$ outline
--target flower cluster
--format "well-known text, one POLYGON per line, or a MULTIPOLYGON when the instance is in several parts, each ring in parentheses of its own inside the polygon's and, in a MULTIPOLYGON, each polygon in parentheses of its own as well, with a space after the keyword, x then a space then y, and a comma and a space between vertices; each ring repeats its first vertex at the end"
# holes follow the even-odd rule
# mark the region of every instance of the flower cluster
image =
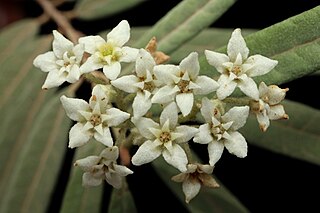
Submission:
POLYGON ((125 166, 117 164, 122 145, 140 145, 131 159, 132 164, 137 166, 151 162, 161 156, 170 165, 176 168, 181 173, 171 178, 174 182, 181 182, 187 203, 198 194, 202 185, 214 188, 219 186, 212 175, 213 170, 222 155, 224 148, 230 153, 240 158, 246 157, 248 146, 245 138, 238 130, 245 125, 250 112, 256 116, 261 130, 266 131, 270 124, 270 120, 287 119, 288 116, 280 103, 289 89, 282 89, 275 85, 268 86, 262 81, 258 87, 253 77, 263 75, 271 71, 278 62, 261 55, 249 55, 249 50, 239 28, 234 30, 227 46, 227 55, 205 49, 204 53, 208 62, 221 76, 216 80, 201 73, 197 52, 192 52, 178 64, 163 64, 169 57, 161 52, 155 52, 156 43, 153 37, 147 47, 139 49, 124 46, 130 38, 130 27, 127 21, 123 20, 107 34, 106 40, 100 36, 86 36, 79 39, 78 44, 74 44, 57 31, 53 31, 54 38, 51 51, 37 56, 33 64, 48 74, 42 88, 47 89, 60 86, 63 82, 74 83, 90 74, 93 79, 97 78, 92 72, 99 72, 103 77, 103 83, 90 80, 93 86, 89 101, 63 95, 60 99, 68 117, 76 122, 69 132, 69 147, 74 148, 86 145, 92 138, 106 146, 98 156, 93 155, 76 161, 75 165, 83 169, 83 186, 98 186, 104 180, 117 189, 121 187, 123 177, 134 172, 125 166), (192 160, 193 153, 188 144, 192 143, 207 144, 209 159, 208 165, 192 160), (133 72, 127 75, 123 73, 123 63, 134 63, 133 72), (230 97, 237 87, 243 92, 244 96, 237 98, 230 97), (114 134, 115 127, 119 134, 114 134), (192 125, 187 125, 189 121, 192 121, 192 125))

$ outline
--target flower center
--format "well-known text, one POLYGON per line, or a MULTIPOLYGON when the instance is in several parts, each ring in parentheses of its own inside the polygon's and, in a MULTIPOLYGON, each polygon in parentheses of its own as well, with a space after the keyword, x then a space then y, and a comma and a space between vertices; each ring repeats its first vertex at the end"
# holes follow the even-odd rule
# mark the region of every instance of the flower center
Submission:
POLYGON ((94 114, 90 117, 89 121, 93 126, 97 126, 101 124, 102 123, 102 119, 101 119, 100 115, 94 114))
POLYGON ((241 66, 237 65, 234 65, 231 71, 232 72, 236 75, 238 76, 240 72, 241 74, 242 71, 241 66))
POLYGON ((102 56, 108 56, 113 54, 113 46, 109 44, 106 43, 106 44, 101 45, 99 48, 99 52, 100 52, 102 56))
POLYGON ((148 90, 146 91, 152 92, 155 88, 155 86, 153 82, 151 81, 149 82, 144 82, 144 86, 143 90, 148 90))
POLYGON ((170 132, 162 132, 159 137, 159 140, 163 143, 169 142, 171 140, 171 136, 170 132))
POLYGON ((185 80, 180 80, 177 85, 179 88, 181 93, 185 93, 190 92, 189 87, 188 89, 189 81, 185 80))

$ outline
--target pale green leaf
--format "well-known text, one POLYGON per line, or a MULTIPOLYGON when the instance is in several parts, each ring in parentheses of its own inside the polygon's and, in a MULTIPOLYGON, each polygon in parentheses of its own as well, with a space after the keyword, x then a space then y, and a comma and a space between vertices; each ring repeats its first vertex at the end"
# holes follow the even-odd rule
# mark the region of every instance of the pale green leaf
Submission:
POLYGON ((212 24, 216 20, 231 6, 232 6, 235 0, 185 0, 180 3, 155 24, 135 45, 137 47, 144 47, 153 36, 155 36, 159 42, 158 46, 160 50, 168 54, 175 50, 187 41, 195 36, 205 28, 212 24))
MULTIPOLYGON (((102 201, 103 185, 98 186, 96 187, 92 187, 86 188, 82 186, 82 179, 83 171, 78 167, 72 167, 71 173, 66 190, 64 196, 61 210, 60 213, 84 213, 88 212, 92 213, 96 213, 100 212, 101 203, 102 201)), ((79 159, 81 159, 91 155, 99 155, 103 147, 101 144, 93 140, 92 140, 85 146, 77 148, 74 158, 74 162, 79 159)))
POLYGON ((121 12, 131 8, 141 3, 146 0, 94 0, 96 1, 88 0, 81 0, 76 4, 75 11, 76 15, 78 18, 90 20, 93 19, 110 16, 121 12))
POLYGON ((202 187, 199 193, 195 198, 191 200, 189 204, 185 203, 185 198, 182 189, 181 183, 172 182, 171 177, 178 174, 179 171, 167 164, 162 158, 159 158, 152 162, 152 163, 157 173, 172 191, 181 201, 189 211, 193 213, 197 213, 208 212, 209 209, 211 213, 222 212, 249 212, 223 185, 219 182, 220 187, 215 189, 208 188, 202 187))
POLYGON ((320 111, 305 105, 295 102, 286 100, 283 104, 286 112, 289 116, 289 120, 271 121, 270 126, 266 132, 261 132, 258 126, 258 122, 254 116, 250 116, 245 126, 240 130, 248 141, 248 142, 257 146, 279 153, 316 164, 320 166, 320 127, 319 123, 320 117, 320 111))
MULTIPOLYGON (((314 72, 320 70, 320 62, 319 58, 320 50, 320 30, 319 26, 320 18, 320 6, 319 6, 295 16, 250 35, 245 38, 247 45, 250 50, 250 55, 259 54, 278 60, 278 64, 275 69, 265 75, 254 78, 258 82, 263 81, 267 84, 279 84, 291 81, 300 77, 314 72)), ((204 56, 200 58, 202 72, 210 76, 218 74, 213 67, 208 64, 204 56)), ((216 50, 216 51, 225 53, 225 47, 216 50)), ((208 49, 212 50, 213 48, 208 49)))
MULTIPOLYGON (((23 137, 16 142, 12 141, 15 147, 11 153, 9 160, 5 161, 5 168, 1 182, 1 191, 0 212, 44 212, 47 208, 50 201, 50 195, 54 190, 55 183, 60 169, 67 144, 67 133, 70 120, 66 118, 64 110, 62 107, 59 99, 60 95, 52 96, 52 93, 49 101, 44 97, 41 98, 47 100, 33 110, 37 110, 33 119, 19 121, 24 123, 24 128, 28 128, 28 132, 15 132, 18 138, 23 137)), ((10 110, 6 113, 13 115, 15 112, 10 110)), ((39 104, 40 100, 36 98, 35 102, 39 104)), ((42 92, 42 96, 47 95, 42 92)), ((10 128, 15 129, 14 125, 10 128)), ((22 91, 24 89, 19 87, 22 91)))
POLYGON ((134 200, 126 182, 125 179, 124 179, 122 188, 118 189, 115 189, 113 188, 109 205, 108 213, 125 213, 129 212, 132 213, 136 213, 137 211, 135 205, 134 200))

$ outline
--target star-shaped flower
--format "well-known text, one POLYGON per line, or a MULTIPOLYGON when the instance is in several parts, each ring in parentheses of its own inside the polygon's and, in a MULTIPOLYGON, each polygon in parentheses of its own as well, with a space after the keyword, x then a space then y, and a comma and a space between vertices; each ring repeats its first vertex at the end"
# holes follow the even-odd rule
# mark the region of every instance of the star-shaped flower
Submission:
POLYGON ((100 156, 89 156, 83 159, 77 160, 74 165, 80 167, 84 172, 82 180, 84 186, 97 186, 101 184, 104 179, 111 185, 115 188, 119 189, 122 185, 122 177, 126 176, 134 172, 122 165, 117 165, 117 160, 119 156, 119 151, 117 146, 113 146, 105 149, 101 152, 100 156))
POLYGON ((92 54, 80 68, 83 73, 87 73, 98 69, 103 68, 103 72, 107 78, 111 80, 115 80, 119 75, 121 71, 121 66, 120 62, 131 62, 135 61, 139 50, 134 48, 123 46, 130 38, 130 28, 129 24, 126 20, 122 20, 112 31, 107 34, 107 40, 105 40, 99 36, 89 36, 83 37, 79 39, 79 43, 84 45, 85 51, 92 54))
POLYGON ((78 122, 70 129, 69 135, 69 147, 72 148, 81 146, 87 143, 92 136, 98 141, 109 147, 113 146, 113 140, 110 132, 109 127, 117 126, 129 118, 131 115, 116 108, 111 108, 108 104, 108 99, 106 95, 105 86, 101 85, 98 85, 93 88, 92 95, 88 103, 81 99, 73 98, 69 98, 63 95, 60 99, 68 117, 73 120, 78 122))
POLYGON ((182 182, 182 188, 185 195, 185 199, 186 203, 188 203, 198 194, 200 190, 202 185, 207 186, 205 187, 215 188, 219 187, 219 185, 216 181, 211 175, 213 171, 213 166, 209 165, 205 165, 196 163, 197 164, 188 164, 187 167, 187 171, 174 176, 171 179, 176 182, 182 182))
POLYGON ((196 128, 184 125, 179 126, 177 125, 178 119, 178 113, 176 104, 173 102, 165 107, 160 116, 160 124, 159 124, 148 118, 142 117, 138 119, 132 117, 132 121, 138 129, 140 133, 143 137, 147 139, 139 148, 132 158, 132 163, 135 165, 140 165, 151 162, 157 158, 161 155, 163 156, 166 162, 183 172, 187 170, 186 166, 188 162, 186 154, 180 144, 188 142, 199 130, 196 128))
POLYGON ((235 107, 231 108, 229 111, 222 115, 218 108, 207 98, 203 98, 202 101, 201 113, 204 118, 206 123, 199 127, 199 133, 196 134, 194 138, 194 142, 202 144, 208 144, 209 162, 212 167, 219 160, 222 155, 225 146, 230 153, 242 158, 247 155, 247 143, 245 139, 237 130, 243 126, 246 122, 247 118, 249 114, 249 106, 235 107))
POLYGON ((131 75, 123 76, 115 80, 111 81, 112 85, 119 89, 129 93, 136 93, 132 106, 133 112, 134 117, 141 117, 146 114, 151 107, 152 106, 151 99, 153 95, 158 88, 160 84, 154 77, 153 69, 156 64, 154 59, 149 52, 144 49, 140 49, 136 62, 135 69, 135 75, 131 75))
POLYGON ((42 87, 43 89, 47 89, 60 86, 62 83, 66 82, 73 83, 79 80, 81 74, 79 69, 81 61, 83 56, 84 50, 83 45, 79 44, 75 45, 61 34, 57 31, 53 29, 53 33, 54 39, 52 45, 52 51, 42 54, 36 57, 33 62, 34 66, 38 67, 44 72, 48 72, 47 77, 42 87))
POLYGON ((185 58, 180 62, 179 66, 169 64, 165 65, 158 65, 154 67, 154 72, 157 79, 165 84, 165 85, 156 92, 152 98, 152 102, 155 103, 165 104, 175 100, 180 110, 184 116, 188 115, 191 111, 194 103, 194 95, 205 95, 210 93, 216 90, 218 86, 217 82, 210 78, 206 76, 198 76, 200 68, 198 59, 198 55, 196 52, 192 52, 185 58))
POLYGON ((285 97, 286 93, 289 89, 288 88, 284 89, 279 88, 278 86, 274 85, 267 86, 264 82, 261 82, 259 86, 259 95, 260 99, 257 101, 252 101, 251 104, 251 110, 255 113, 261 130, 265 132, 269 126, 270 124, 270 120, 288 119, 289 117, 285 112, 284 107, 280 103, 285 97))
POLYGON ((236 87, 237 87, 245 94, 255 100, 259 100, 259 94, 257 86, 252 77, 263 75, 269 72, 276 66, 278 62, 258 54, 248 57, 249 53, 249 49, 247 48, 246 43, 244 39, 241 34, 241 30, 239 28, 234 30, 227 46, 227 51, 228 55, 212 51, 205 50, 205 54, 208 61, 210 65, 214 66, 217 70, 221 74, 218 80, 220 86, 217 90, 217 95, 220 100, 224 99, 233 93, 236 87))

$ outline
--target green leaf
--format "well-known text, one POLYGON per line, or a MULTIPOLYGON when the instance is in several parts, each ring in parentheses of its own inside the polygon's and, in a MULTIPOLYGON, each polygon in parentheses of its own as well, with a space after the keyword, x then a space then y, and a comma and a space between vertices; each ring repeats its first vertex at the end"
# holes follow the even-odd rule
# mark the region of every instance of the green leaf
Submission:
POLYGON ((267 131, 263 133, 259 130, 258 123, 255 117, 250 116, 245 126, 240 130, 248 141, 248 142, 257 146, 279 153, 299 159, 315 164, 320 165, 320 127, 319 123, 320 115, 320 111, 305 105, 295 102, 286 100, 283 103, 286 113, 290 116, 289 120, 284 120, 272 121, 267 131))
MULTIPOLYGON (((41 99, 47 100, 41 104, 42 106, 30 111, 36 110, 36 112, 30 112, 36 114, 33 119, 20 121, 26 125, 30 126, 27 132, 15 132, 21 142, 17 141, 14 149, 9 159, 10 161, 6 161, 4 173, 1 182, 1 191, 0 212, 45 212, 51 199, 48 195, 53 192, 57 177, 60 169, 67 144, 67 136, 68 128, 70 124, 70 120, 66 118, 64 110, 62 107, 59 99, 60 95, 58 94, 55 96, 51 96, 49 101, 44 97, 41 99)), ((13 115, 15 111, 9 111, 6 113, 13 115)), ((40 100, 36 98, 36 103, 39 104, 40 100)), ((14 125, 10 128, 15 129, 14 125)), ((25 88, 18 87, 22 90, 25 88)))
MULTIPOLYGON (((279 84, 291 81, 300 77, 314 72, 320 69, 319 51, 320 39, 320 31, 318 27, 316 27, 320 21, 320 6, 319 6, 305 12, 264 29, 255 33, 251 34, 245 38, 248 47, 250 51, 250 55, 259 54, 278 60, 278 64, 275 69, 265 75, 254 78, 258 82, 264 81, 267 84, 279 84)), ((208 64, 204 56, 202 56, 200 60, 201 64, 201 71, 210 76, 218 74, 213 67, 208 64)), ((215 50, 219 52, 225 52, 226 47, 215 50)))
POLYGON ((76 16, 79 18, 89 20, 104 17, 110 16, 121 12, 131 8, 145 1, 146 0, 94 0, 96 1, 88 0, 80 0, 76 5, 75 10, 76 16))
POLYGON ((111 213, 125 213, 129 212, 132 213, 136 213, 137 211, 135 205, 134 200, 126 182, 124 178, 124 183, 122 188, 120 189, 113 189, 111 196, 111 200, 110 200, 108 212, 111 213))
MULTIPOLYGON (((82 179, 83 171, 78 167, 73 167, 71 173, 66 190, 64 196, 61 210, 60 213, 79 213, 84 212, 96 213, 100 212, 100 208, 101 206, 103 189, 102 185, 95 187, 90 188, 86 188, 82 186, 82 179)), ((101 150, 102 150, 103 146, 99 143, 93 140, 92 140, 85 146, 77 148, 76 153, 74 157, 75 161, 86 157, 92 155, 99 155, 101 150)))
POLYGON ((178 174, 180 172, 169 165, 161 157, 152 162, 152 163, 157 173, 166 184, 185 206, 189 210, 193 213, 197 213, 208 212, 209 209, 211 213, 220 212, 248 212, 248 210, 219 182, 220 187, 216 189, 212 189, 208 188, 202 186, 202 187, 199 193, 195 198, 191 200, 189 204, 185 203, 185 198, 182 189, 181 183, 172 182, 171 177, 178 174))
POLYGON ((159 42, 158 49, 168 54, 169 54, 185 43, 187 41, 195 36, 205 28, 212 24, 216 20, 231 6, 232 6, 235 0, 184 0, 174 8, 165 16, 154 25, 135 45, 137 47, 145 47, 150 39, 155 36, 159 42))

